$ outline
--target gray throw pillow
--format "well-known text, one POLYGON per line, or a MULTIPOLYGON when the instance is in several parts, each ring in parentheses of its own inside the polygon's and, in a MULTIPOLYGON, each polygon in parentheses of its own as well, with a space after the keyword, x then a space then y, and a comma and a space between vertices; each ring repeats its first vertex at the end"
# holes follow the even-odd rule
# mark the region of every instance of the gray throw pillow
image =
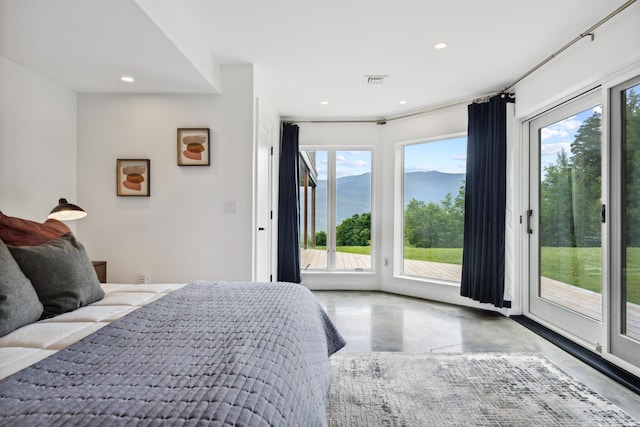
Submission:
POLYGON ((13 256, 24 273, 31 281, 44 307, 43 319, 71 311, 104 298, 104 294, 99 282, 94 268, 84 248, 70 232, 60 237, 36 246, 15 246, 7 245, 13 256))
POLYGON ((43 306, 39 299, 37 294, 30 281, 24 274, 4 243, 0 239, 0 337, 6 335, 14 330, 38 320, 43 312, 43 306))

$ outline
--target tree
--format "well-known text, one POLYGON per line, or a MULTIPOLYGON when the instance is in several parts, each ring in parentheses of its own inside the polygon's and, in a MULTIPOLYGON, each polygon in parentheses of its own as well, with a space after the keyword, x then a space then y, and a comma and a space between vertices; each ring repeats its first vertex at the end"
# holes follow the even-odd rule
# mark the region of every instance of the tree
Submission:
POLYGON ((541 186, 541 246, 570 247, 595 247, 601 245, 601 230, 600 219, 601 197, 601 114, 595 110, 590 117, 586 118, 577 131, 574 140, 571 144, 571 157, 564 150, 558 155, 555 163, 544 168, 541 186))
POLYGON ((327 242, 327 236, 325 231, 320 231, 316 233, 316 238, 315 240, 316 246, 326 246, 327 242))
POLYGON ((371 233, 371 212, 360 214, 355 214, 351 217, 344 220, 336 228, 336 246, 366 246, 370 245, 371 233))
POLYGON ((566 151, 562 150, 557 156, 555 164, 548 165, 544 169, 544 178, 541 184, 541 196, 540 235, 542 246, 565 247, 575 247, 575 237, 573 221, 571 167, 566 151))
POLYGON ((465 183, 463 182, 459 188, 458 193, 454 199, 451 194, 447 194, 439 204, 433 203, 427 203, 413 199, 407 205, 404 215, 404 235, 405 245, 424 248, 460 248, 463 244, 465 183))
POLYGON ((429 230, 430 228, 426 202, 413 199, 408 204, 404 216, 404 240, 410 245, 416 247, 432 247, 432 241, 429 237, 429 230))
POLYGON ((623 233, 626 241, 623 243, 628 247, 640 247, 640 197, 637 196, 640 194, 640 94, 635 93, 639 86, 636 86, 625 91, 625 107, 623 112, 624 136, 622 149, 624 158, 623 179, 623 190, 624 212, 625 220, 623 223, 623 233))
POLYGON ((575 244, 579 247, 593 247, 601 245, 601 227, 600 223, 601 193, 601 114, 595 111, 592 116, 588 117, 582 124, 578 130, 571 146, 572 190, 572 202, 575 239, 575 244))

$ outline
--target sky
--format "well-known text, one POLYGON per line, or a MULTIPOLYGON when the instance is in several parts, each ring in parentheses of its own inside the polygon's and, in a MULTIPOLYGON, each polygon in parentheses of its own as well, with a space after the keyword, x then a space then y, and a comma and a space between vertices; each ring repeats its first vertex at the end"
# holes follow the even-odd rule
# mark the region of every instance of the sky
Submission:
MULTIPOLYGON (((339 178, 346 176, 360 175, 364 173, 371 173, 371 150, 341 150, 336 152, 336 177, 339 178)), ((316 169, 320 180, 327 180, 327 151, 320 150, 316 152, 316 169)))
POLYGON ((364 173, 371 172, 371 150, 361 151, 336 151, 336 177, 339 178, 344 176, 359 175, 364 173))
POLYGON ((466 173, 466 165, 467 137, 462 137, 440 140, 424 143, 414 144, 405 146, 404 155, 405 173, 409 172, 430 171, 437 171, 445 173, 466 173))
POLYGON ((579 128, 585 120, 596 112, 601 114, 602 110, 601 106, 596 106, 572 116, 545 127, 541 129, 541 145, 540 150, 541 166, 543 171, 545 166, 555 163, 558 154, 563 150, 571 158, 571 143, 575 141, 575 136, 579 128))

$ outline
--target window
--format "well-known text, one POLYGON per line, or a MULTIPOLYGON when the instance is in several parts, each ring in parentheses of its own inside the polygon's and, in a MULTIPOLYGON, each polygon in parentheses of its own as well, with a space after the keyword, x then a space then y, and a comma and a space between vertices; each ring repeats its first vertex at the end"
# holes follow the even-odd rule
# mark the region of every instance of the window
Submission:
POLYGON ((339 149, 329 149, 319 150, 302 148, 300 152, 300 186, 301 267, 303 271, 322 270, 334 270, 357 271, 371 270, 371 223, 372 151, 360 149, 349 150, 339 149))
POLYGON ((421 277, 459 283, 461 279, 462 249, 463 244, 465 175, 466 171, 466 136, 461 136, 407 145, 403 146, 403 172, 403 262, 402 271, 404 275, 421 277))

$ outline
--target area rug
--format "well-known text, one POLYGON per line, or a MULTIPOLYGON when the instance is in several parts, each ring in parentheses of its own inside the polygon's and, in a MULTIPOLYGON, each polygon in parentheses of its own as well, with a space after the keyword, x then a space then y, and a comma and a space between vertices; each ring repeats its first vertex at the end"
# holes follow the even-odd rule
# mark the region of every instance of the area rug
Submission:
POLYGON ((574 378, 565 373, 541 354, 504 354, 498 353, 452 354, 392 353, 375 352, 371 353, 344 353, 334 355, 331 360, 333 379, 327 402, 328 423, 330 427, 383 426, 640 426, 639 422, 574 378))

